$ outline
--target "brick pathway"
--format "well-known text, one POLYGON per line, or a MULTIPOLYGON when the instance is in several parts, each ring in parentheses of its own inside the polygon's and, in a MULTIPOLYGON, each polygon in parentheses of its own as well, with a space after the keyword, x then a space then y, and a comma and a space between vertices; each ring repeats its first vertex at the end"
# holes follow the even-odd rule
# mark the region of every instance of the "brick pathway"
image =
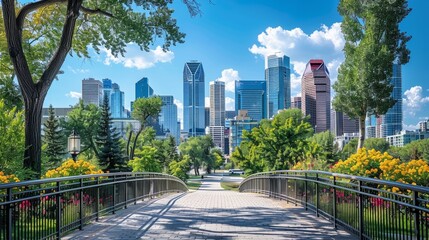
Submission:
POLYGON ((126 240, 131 239, 259 239, 357 239, 343 230, 334 230, 332 224, 322 218, 315 218, 314 213, 292 205, 287 205, 282 201, 273 200, 258 194, 231 192, 222 190, 219 182, 221 177, 211 176, 205 178, 201 187, 198 191, 180 194, 175 194, 130 206, 125 210, 118 211, 117 214, 104 217, 99 222, 95 222, 87 226, 81 231, 76 231, 62 239, 72 240, 83 239, 122 239, 126 240))

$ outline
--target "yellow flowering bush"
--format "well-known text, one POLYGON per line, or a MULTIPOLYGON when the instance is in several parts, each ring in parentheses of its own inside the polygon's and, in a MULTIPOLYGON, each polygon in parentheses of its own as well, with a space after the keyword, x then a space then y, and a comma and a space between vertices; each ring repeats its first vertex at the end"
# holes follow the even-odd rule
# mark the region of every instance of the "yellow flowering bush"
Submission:
POLYGON ((0 171, 0 183, 6 183, 15 182, 19 182, 20 180, 14 175, 13 174, 9 175, 5 175, 4 172, 0 171))
POLYGON ((370 177, 373 178, 380 178, 381 171, 380 168, 380 164, 383 162, 389 162, 395 159, 387 153, 382 153, 373 149, 372 150, 368 150, 364 148, 360 148, 356 153, 351 155, 347 160, 340 160, 332 167, 332 171, 335 172, 353 175, 370 177))
POLYGON ((429 182, 429 166, 427 162, 423 160, 412 160, 408 162, 401 162, 398 160, 396 161, 381 163, 380 168, 383 171, 382 175, 382 179, 386 180, 395 181, 417 185, 424 186, 428 186, 429 182))
POLYGON ((55 169, 50 170, 45 173, 44 178, 52 178, 61 177, 72 176, 81 175, 96 174, 100 174, 104 172, 101 170, 96 166, 86 161, 82 160, 75 161, 71 159, 68 160, 64 162, 63 162, 61 166, 55 169))

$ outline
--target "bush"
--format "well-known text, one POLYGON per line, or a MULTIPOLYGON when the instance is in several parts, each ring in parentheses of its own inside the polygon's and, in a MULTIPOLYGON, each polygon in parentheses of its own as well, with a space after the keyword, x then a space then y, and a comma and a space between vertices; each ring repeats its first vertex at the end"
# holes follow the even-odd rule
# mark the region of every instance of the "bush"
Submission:
POLYGON ((5 175, 4 172, 0 171, 0 183, 4 183, 19 182, 20 180, 14 175, 13 174, 9 175, 5 175))
POLYGON ((96 166, 86 161, 82 160, 75 161, 71 159, 68 160, 64 162, 63 162, 61 166, 55 169, 50 170, 46 172, 43 178, 54 178, 59 177, 74 176, 81 175, 96 174, 100 174, 104 172, 101 170, 96 166))

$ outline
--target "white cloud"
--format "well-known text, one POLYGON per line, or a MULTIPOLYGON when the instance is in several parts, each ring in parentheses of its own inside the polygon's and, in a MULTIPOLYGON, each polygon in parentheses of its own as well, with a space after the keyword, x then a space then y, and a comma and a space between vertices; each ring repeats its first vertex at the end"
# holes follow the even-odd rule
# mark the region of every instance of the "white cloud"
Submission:
POLYGON ((210 107, 210 97, 205 97, 205 107, 210 107))
POLYGON ((82 98, 82 94, 78 92, 71 91, 65 95, 67 96, 67 97, 79 99, 82 98))
POLYGON ((403 123, 403 130, 414 131, 417 129, 419 129, 419 124, 413 125, 407 125, 403 123))
POLYGON ((268 27, 265 31, 258 35, 258 44, 253 44, 249 51, 254 54, 263 56, 266 60, 266 57, 273 54, 290 56, 291 62, 291 95, 297 94, 300 91, 301 79, 307 63, 310 59, 323 59, 330 72, 331 84, 335 82, 337 78, 339 65, 343 62, 344 56, 342 51, 345 41, 341 29, 341 23, 335 23, 330 26, 322 25, 320 29, 314 31, 309 35, 299 28, 295 28, 291 30, 284 29, 281 27, 268 27))
POLYGON ((235 110, 235 100, 233 98, 227 97, 225 99, 225 110, 228 111, 235 110))
POLYGON ((174 99, 174 104, 176 104, 177 108, 178 120, 179 120, 181 124, 181 128, 183 128, 183 104, 180 100, 176 99, 174 99))
POLYGON ((423 91, 421 86, 414 86, 404 92, 405 97, 403 100, 403 104, 406 108, 408 113, 412 116, 415 116, 416 112, 420 110, 422 104, 429 102, 429 96, 427 97, 423 97, 422 94, 423 91))
POLYGON ((90 72, 90 70, 89 69, 73 68, 69 66, 68 65, 68 69, 74 74, 85 74, 90 72))
POLYGON ((158 46, 154 49, 149 50, 149 52, 141 51, 136 44, 129 44, 126 48, 126 52, 124 57, 120 56, 114 57, 108 49, 101 49, 106 54, 106 58, 104 60, 104 64, 109 65, 112 63, 118 64, 122 64, 126 67, 130 68, 145 69, 153 67, 157 63, 163 63, 170 62, 174 57, 174 53, 170 51, 164 52, 160 46, 158 46))
POLYGON ((238 71, 235 70, 231 68, 227 69, 224 69, 221 74, 221 77, 216 79, 219 81, 221 81, 225 82, 225 90, 230 92, 234 92, 235 90, 235 81, 240 79, 238 71))

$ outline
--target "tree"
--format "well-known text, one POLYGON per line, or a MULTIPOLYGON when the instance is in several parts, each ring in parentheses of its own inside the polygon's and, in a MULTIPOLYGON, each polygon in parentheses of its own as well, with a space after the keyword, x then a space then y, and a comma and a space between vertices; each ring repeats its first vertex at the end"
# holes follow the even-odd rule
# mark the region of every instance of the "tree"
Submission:
POLYGON ((357 149, 358 141, 360 141, 356 138, 353 138, 345 145, 340 153, 340 159, 344 160, 349 158, 352 154, 356 153, 357 149))
POLYGON ((220 168, 225 162, 225 158, 222 153, 222 151, 218 148, 212 148, 211 151, 211 156, 213 164, 213 167, 214 173, 216 169, 220 169, 220 168))
MULTIPOLYGON (((40 175, 41 169, 41 116, 43 104, 47 93, 52 83, 69 53, 75 54, 79 57, 89 57, 88 45, 98 53, 102 47, 108 48, 114 56, 124 55, 127 42, 136 44, 143 50, 148 51, 151 44, 163 37, 164 41, 162 48, 167 51, 171 45, 182 43, 185 35, 179 31, 175 20, 172 16, 173 10, 169 8, 170 0, 137 0, 127 1, 105 0, 40 0, 17 6, 15 0, 3 0, 1 5, 3 22, 0 27, 1 39, 0 58, 9 59, 0 62, 8 62, 8 68, 13 69, 21 90, 25 105, 25 142, 24 167, 32 169, 40 175)), ((183 0, 192 15, 199 14, 199 8, 196 0, 183 0)))
POLYGON ((132 113, 132 117, 140 122, 141 125, 139 130, 137 132, 131 147, 130 144, 132 137, 133 131, 130 131, 129 133, 127 145, 127 154, 130 160, 134 158, 134 153, 138 139, 138 138, 141 133, 146 127, 152 117, 158 117, 162 106, 162 102, 161 98, 157 97, 152 97, 148 98, 140 98, 136 100, 133 104, 134 109, 132 113))
POLYGON ((318 159, 327 161, 326 162, 326 163, 331 164, 335 163, 338 159, 338 151, 337 146, 334 145, 335 137, 328 129, 327 131, 315 134, 311 139, 311 141, 315 142, 317 144, 321 147, 320 152, 317 157, 318 159))
POLYGON ((382 153, 387 152, 390 147, 389 143, 384 139, 382 138, 369 138, 365 140, 364 147, 369 150, 374 149, 377 151, 379 151, 382 153))
POLYGON ((191 168, 190 159, 188 155, 184 155, 182 159, 180 161, 176 160, 173 160, 173 161, 169 163, 169 172, 170 174, 179 178, 183 181, 186 182, 189 177, 187 173, 190 169, 191 168))
POLYGON ((101 110, 101 116, 98 129, 98 133, 96 138, 96 142, 98 150, 99 164, 103 167, 103 171, 107 171, 118 170, 124 166, 125 162, 125 156, 122 154, 120 146, 120 133, 115 130, 117 129, 112 127, 112 121, 109 104, 109 99, 107 94, 104 95, 103 104, 101 110))
POLYGON ((358 0, 340 0, 338 10, 343 19, 341 27, 346 42, 344 47, 345 59, 339 69, 338 81, 332 86, 336 93, 333 102, 334 110, 343 112, 350 117, 359 119, 359 137, 358 148, 363 147, 365 138, 365 119, 369 114, 378 116, 386 113, 395 103, 391 96, 393 87, 390 83, 393 69, 393 63, 406 64, 409 60, 409 51, 406 46, 411 37, 400 31, 399 24, 409 13, 411 9, 408 8, 407 0, 397 0, 393 1, 387 0, 366 1, 358 0))
POLYGON ((58 167, 65 154, 65 140, 61 130, 59 120, 55 116, 55 112, 51 104, 48 110, 48 118, 44 124, 44 135, 43 139, 46 146, 44 153, 47 157, 48 165, 58 167))
POLYGON ((136 151, 136 157, 129 161, 128 164, 131 167, 133 172, 162 172, 162 166, 158 159, 155 157, 157 149, 153 147, 149 146, 143 146, 141 150, 136 151))

